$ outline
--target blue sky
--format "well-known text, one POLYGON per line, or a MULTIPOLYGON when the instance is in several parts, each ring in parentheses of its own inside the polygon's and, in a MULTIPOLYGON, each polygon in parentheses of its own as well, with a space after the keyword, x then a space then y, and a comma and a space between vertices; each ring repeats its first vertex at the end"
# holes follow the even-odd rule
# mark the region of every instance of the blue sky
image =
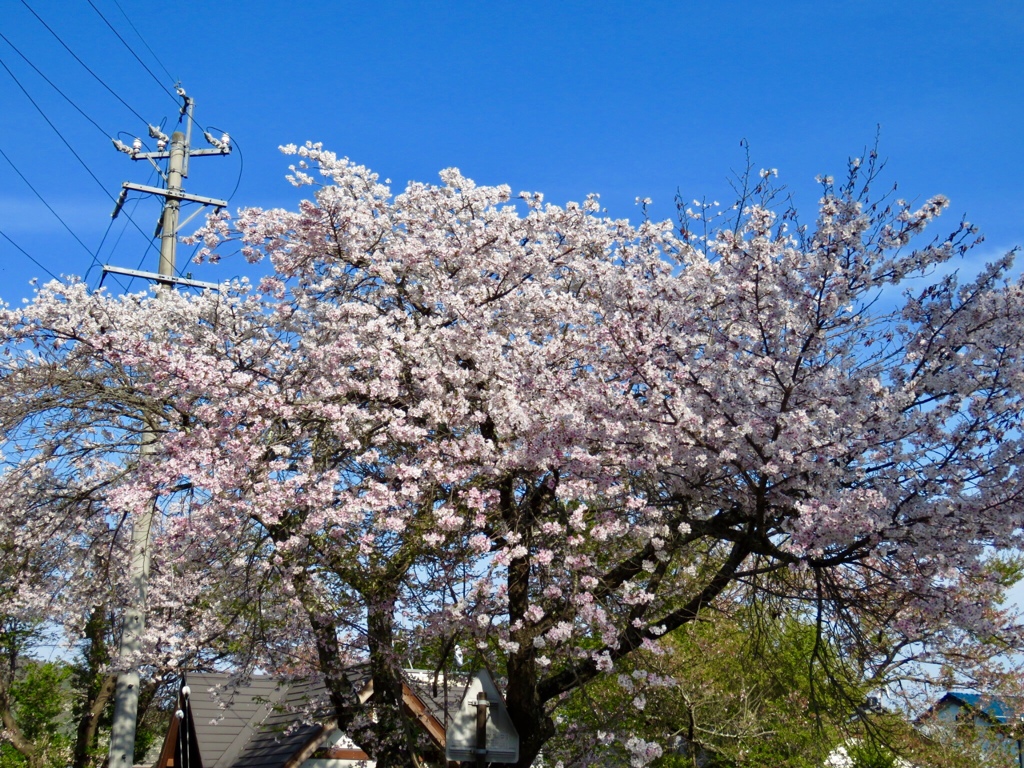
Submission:
MULTIPOLYGON (((155 199, 131 200, 117 222, 108 218, 122 181, 152 183, 149 167, 113 150, 109 137, 146 136, 145 120, 175 125, 177 105, 166 91, 178 79, 197 103, 197 122, 230 132, 238 150, 229 158, 194 159, 186 190, 210 197, 231 197, 232 206, 295 206, 299 195, 284 181, 288 161, 276 151, 280 144, 317 140, 403 186, 407 180, 436 181, 439 169, 455 165, 479 183, 507 183, 515 190, 538 190, 556 204, 598 192, 612 216, 637 217, 636 196, 650 197, 655 218, 672 216, 674 195, 729 200, 728 177, 746 163, 741 140, 748 141, 756 167, 774 167, 806 211, 817 200, 816 174, 842 174, 848 156, 861 154, 881 126, 881 155, 889 161, 884 178, 912 200, 944 192, 952 201, 948 224, 964 213, 988 236, 973 258, 979 262, 1024 242, 1024 8, 1020 0, 897 2, 890 0, 784 0, 777 2, 626 1, 470 2, 198 0, 24 0, 5 0, 0 21, 0 59, 18 81, 0 67, 0 151, 0 226, 38 265, 0 236, 0 299, 13 304, 32 294, 31 278, 85 273, 94 287, 100 276, 92 261, 156 271, 156 252, 147 249, 160 209, 155 199), (64 49, 29 7, 100 77, 102 86, 64 49), (33 64, 100 126, 92 125, 34 71, 33 64), (99 13, 124 37, 146 67, 119 41, 99 13), (45 206, 55 209, 73 236, 45 206)), ((189 268, 183 248, 178 265, 202 281, 252 272, 237 260, 189 268)), ((143 282, 108 283, 112 290, 143 290, 143 282)))
MULTIPOLYGON (((941 191, 953 200, 948 221, 965 213, 988 237, 979 259, 1024 242, 1024 65, 1024 6, 1017 2, 710 2, 354 2, 180 1, 172 5, 123 0, 68 0, 7 0, 0 32, 100 126, 93 126, 52 89, 7 42, 0 40, 0 57, 82 160, 78 160, 5 70, 0 70, 0 148, 85 245, 78 244, 11 166, 0 156, 0 229, 54 274, 85 274, 102 239, 99 262, 156 270, 156 256, 145 248, 158 216, 158 202, 148 198, 126 205, 145 236, 120 217, 103 240, 121 181, 150 182, 149 167, 113 150, 108 135, 145 136, 145 124, 80 66, 31 12, 29 6, 129 107, 151 122, 176 121, 176 106, 165 90, 179 80, 196 102, 197 122, 230 132, 241 151, 228 158, 195 159, 186 189, 198 195, 232 197, 232 205, 294 206, 299 196, 283 179, 287 163, 277 145, 314 139, 404 186, 406 180, 436 181, 439 169, 454 165, 479 183, 508 183, 514 190, 538 190, 556 204, 598 191, 612 216, 637 217, 636 196, 652 197, 654 217, 672 215, 674 194, 726 200, 730 171, 743 168, 745 138, 757 167, 774 167, 806 209, 817 198, 816 173, 842 173, 847 159, 872 143, 879 124, 887 182, 898 182, 901 195, 917 200, 941 191), (154 74, 148 72, 109 29, 101 12, 154 74)), ((0 299, 15 303, 32 292, 27 281, 46 272, 0 237, 0 299)), ((225 265, 188 268, 196 279, 218 280, 246 267, 230 260, 225 265)))

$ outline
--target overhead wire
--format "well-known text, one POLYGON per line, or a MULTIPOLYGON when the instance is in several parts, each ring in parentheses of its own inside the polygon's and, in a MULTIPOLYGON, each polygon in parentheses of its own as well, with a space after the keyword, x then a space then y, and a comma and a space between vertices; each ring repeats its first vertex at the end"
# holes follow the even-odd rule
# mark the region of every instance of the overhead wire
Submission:
MULTIPOLYGON (((134 223, 132 216, 143 198, 135 198, 131 213, 126 213, 126 221, 114 244, 111 248, 111 253, 115 251, 128 226, 128 222, 134 223)), ((86 271, 83 281, 88 284, 89 276, 94 266, 100 266, 100 276, 97 286, 97 290, 102 284, 104 277, 108 273, 104 271, 102 262, 97 258, 86 271)), ((115 218, 111 216, 108 221, 107 227, 96 249, 97 257, 102 253, 102 249, 113 226, 115 218)), ((124 293, 129 293, 130 283, 127 287, 114 272, 112 277, 124 293)), ((147 184, 151 181, 156 171, 151 169, 147 184)))
MULTIPOLYGON (((97 253, 99 253, 113 225, 113 217, 109 222, 106 230, 97 249, 97 253)), ((117 275, 113 273, 112 277, 124 293, 129 293, 129 287, 125 285, 117 275)), ((103 265, 99 264, 101 266, 100 277, 97 283, 97 291, 101 287, 104 277, 108 273, 102 269, 103 265)), ((83 280, 88 286, 88 280, 92 267, 91 265, 83 280)))
POLYGON ((31 261, 54 279, 63 282, 60 278, 13 240, 2 230, 0 230, 0 237, 2 237, 31 261))
MULTIPOLYGON (((15 172, 50 212, 89 255, 91 261, 86 273, 86 282, 89 273, 95 265, 102 266, 98 258, 98 254, 110 230, 109 224, 99 246, 95 251, 89 248, 77 234, 20 170, 10 157, 0 147, 0 153, 15 172)), ((109 133, 81 108, 57 86, 20 50, 5 36, 0 32, 0 37, 42 78, 104 136, 109 138, 109 133)), ((0 57, 0 63, 21 88, 20 83, 5 62, 0 57)), ((53 274, 8 238, 10 242, 38 265, 52 275, 53 274)))
MULTIPOLYGON (((95 5, 91 0, 87 0, 90 6, 132 55, 162 89, 178 104, 178 96, 171 92, 150 69, 132 47, 95 5)), ((170 79, 173 77, 131 21, 121 6, 114 0, 115 4, 128 23, 147 49, 153 56, 170 79)), ((231 197, 237 191, 241 180, 242 170, 241 166, 231 197)), ((183 276, 187 264, 182 264, 176 271, 179 277, 183 276)), ((178 124, 182 123, 186 116, 186 110, 182 108, 179 115, 178 124)), ((141 269, 147 254, 142 255, 137 269, 141 269)), ((133 211, 139 206, 137 199, 133 211)), ((130 277, 129 286, 134 279, 130 277)))
MULTIPOLYGON (((1 60, 0 67, 6 70, 24 94, 47 123, 92 178, 112 202, 116 202, 114 196, 110 194, 103 182, 98 178, 89 166, 67 140, 42 109, 16 76, 1 60)), ((138 224, 129 216, 129 220, 145 238, 146 234, 138 224)), ((154 249, 152 238, 148 238, 148 249, 154 249)))
MULTIPOLYGON (((137 270, 141 270, 148 254, 147 253, 143 253, 140 258, 136 268, 137 270)), ((162 211, 159 221, 159 228, 162 233, 163 213, 162 211)), ((133 208, 133 212, 138 206, 142 199, 143 198, 136 198, 135 205, 133 208)))
MULTIPOLYGON (((117 249, 128 227, 127 221, 120 231, 115 241, 111 247, 111 254, 117 249)), ((133 204, 130 213, 126 212, 126 217, 129 222, 133 222, 132 216, 144 198, 140 197, 133 198, 133 204)), ((134 278, 129 278, 127 287, 115 273, 110 273, 121 288, 126 293, 130 290, 131 284, 134 278)), ((103 275, 109 274, 105 272, 101 272, 100 281, 97 286, 102 285, 103 275)), ((108 226, 108 233, 113 224, 114 220, 112 217, 108 226)), ((146 183, 152 179, 153 171, 146 183)), ((143 254, 143 260, 148 252, 148 251, 143 254)), ((103 238, 106 239, 107 235, 106 233, 103 238)))
POLYGON ((7 162, 15 172, 33 192, 45 206, 71 235, 90 255, 94 262, 98 262, 97 256, 81 239, 53 207, 49 204, 38 190, 34 187, 2 148, 0 148, 0 154, 7 162))
MULTIPOLYGON (((228 195, 227 200, 230 201, 238 191, 244 170, 244 157, 239 144, 233 136, 231 142, 232 151, 237 151, 240 163, 238 175, 232 192, 228 195)), ((227 133, 213 125, 207 126, 206 131, 227 133)))
POLYGON ((105 185, 98 178, 89 167, 45 113, 14 73, 10 70, 4 62, 0 59, 0 65, 12 78, 26 97, 32 104, 51 128, 58 136, 94 180, 104 191, 111 200, 114 200, 113 196, 107 190, 105 185))
POLYGON ((112 0, 113 2, 141 42, 157 62, 167 76, 170 81, 175 81, 176 79, 169 71, 158 56, 148 44, 143 36, 133 23, 128 15, 117 1, 119 0, 112 0))
POLYGON ((94 4, 91 0, 86 0, 93 9, 102 20, 158 85, 162 89, 169 95, 176 104, 178 104, 178 97, 171 91, 166 86, 151 70, 107 19, 94 4))
MULTIPOLYGON (((47 201, 15 164, 7 154, 0 147, 0 154, 17 174, 76 241, 83 247, 90 256, 90 264, 82 280, 87 283, 89 275, 94 267, 98 266, 102 269, 102 264, 98 257, 113 224, 113 217, 109 223, 100 243, 94 251, 89 248, 60 215, 47 201)), ((8 237, 4 235, 11 243, 41 268, 56 279, 60 279, 8 237)), ((118 280, 119 285, 125 290, 123 283, 118 280)))
POLYGON ((106 137, 110 138, 110 133, 105 130, 89 115, 82 109, 56 85, 20 50, 5 36, 0 31, 0 38, 5 42, 48 84, 88 121, 94 126, 106 137))
POLYGON ((89 277, 94 267, 98 266, 102 269, 103 266, 98 256, 102 249, 113 225, 114 219, 110 218, 100 242, 95 251, 96 254, 86 271, 82 279, 88 286, 89 277))
POLYGON ((148 126, 149 122, 137 111, 129 104, 87 65, 39 15, 28 3, 27 0, 19 0, 81 66, 124 106, 136 116, 141 121, 148 126))

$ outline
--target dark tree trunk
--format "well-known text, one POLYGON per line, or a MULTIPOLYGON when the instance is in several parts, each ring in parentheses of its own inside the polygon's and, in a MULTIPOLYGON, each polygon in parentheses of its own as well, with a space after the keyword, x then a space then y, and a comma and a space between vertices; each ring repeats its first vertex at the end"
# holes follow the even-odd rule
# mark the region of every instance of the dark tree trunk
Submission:
POLYGON ((102 673, 102 669, 110 660, 109 648, 106 641, 110 623, 106 605, 98 605, 91 610, 84 632, 88 645, 85 651, 84 665, 76 671, 77 686, 84 694, 85 698, 76 709, 77 722, 76 736, 72 759, 72 768, 88 768, 93 765, 97 747, 97 736, 102 716, 115 690, 116 676, 102 673))
POLYGON ((510 483, 501 489, 503 513, 509 527, 523 536, 522 542, 526 547, 527 555, 510 561, 508 572, 509 621, 512 626, 519 624, 524 628, 512 633, 512 638, 519 646, 507 657, 506 707, 519 735, 519 768, 529 768, 543 746, 555 733, 554 723, 547 713, 539 694, 536 659, 536 649, 525 619, 530 605, 530 579, 533 520, 537 509, 544 501, 546 494, 543 488, 538 490, 521 506, 516 506, 510 483))
POLYGON ((9 632, 0 637, 5 641, 2 650, 4 658, 0 668, 0 725, 4 732, 5 740, 24 757, 30 768, 37 768, 41 760, 34 744, 26 738, 14 716, 14 704, 11 698, 11 688, 14 682, 20 653, 19 632, 18 627, 12 627, 9 632))
POLYGON ((371 726, 372 734, 371 754, 379 768, 417 768, 414 749, 415 741, 412 724, 403 707, 403 680, 400 669, 400 661, 395 653, 393 645, 393 615, 395 595, 385 591, 369 598, 367 623, 371 678, 373 683, 373 704, 377 721, 371 726))
POLYGON ((346 674, 340 647, 337 640, 337 633, 334 617, 324 611, 317 601, 307 593, 304 580, 296 579, 296 586, 311 627, 318 658, 318 666, 324 676, 324 680, 335 716, 337 728, 345 732, 349 731, 359 709, 359 705, 346 674))
POLYGON ((528 768, 533 762, 546 742, 556 733, 554 723, 546 711, 538 692, 538 683, 535 660, 536 650, 530 643, 522 646, 508 657, 507 665, 506 706, 520 738, 518 768, 528 768))
POLYGON ((82 711, 79 717, 72 760, 72 768, 89 768, 93 763, 93 758, 96 754, 97 738, 100 723, 104 711, 112 699, 116 682, 116 676, 112 675, 100 676, 99 684, 84 703, 82 711))

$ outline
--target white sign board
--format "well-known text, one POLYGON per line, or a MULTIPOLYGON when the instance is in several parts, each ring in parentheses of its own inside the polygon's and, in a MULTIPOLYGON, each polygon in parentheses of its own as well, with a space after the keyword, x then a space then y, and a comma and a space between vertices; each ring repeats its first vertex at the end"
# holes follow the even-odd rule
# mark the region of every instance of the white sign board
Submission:
POLYGON ((477 718, 479 695, 482 691, 486 696, 486 719, 485 761, 493 763, 516 763, 519 758, 519 737, 505 706, 504 702, 487 670, 479 670, 471 679, 457 711, 453 713, 452 720, 446 735, 446 760, 474 763, 477 758, 477 718))

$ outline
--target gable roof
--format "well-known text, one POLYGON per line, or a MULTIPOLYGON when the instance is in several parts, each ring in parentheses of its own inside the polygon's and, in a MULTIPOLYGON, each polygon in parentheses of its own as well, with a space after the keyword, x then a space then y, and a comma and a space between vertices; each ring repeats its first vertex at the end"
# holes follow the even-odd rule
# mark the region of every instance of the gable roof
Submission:
POLYGON ((198 746, 198 742, 194 737, 195 729, 193 715, 188 703, 179 692, 178 701, 178 708, 170 721, 167 734, 156 765, 158 767, 179 765, 185 768, 202 767, 202 761, 198 746))
MULTIPOLYGON (((325 685, 321 681, 298 680, 284 682, 266 675, 253 675, 243 683, 224 673, 193 673, 188 675, 189 696, 179 696, 180 717, 172 719, 157 768, 295 768, 314 751, 334 728, 334 716, 325 685)), ((446 729, 451 721, 446 712, 458 707, 462 695, 451 682, 434 696, 429 673, 407 671, 403 689, 403 704, 443 755, 446 729)), ((373 693, 366 665, 350 667, 346 674, 355 694, 364 703, 373 693)))
POLYGON ((230 676, 225 674, 189 675, 189 686, 192 690, 187 702, 192 713, 197 741, 200 745, 204 768, 219 768, 232 765, 284 697, 287 689, 277 681, 266 676, 254 675, 245 686, 233 687, 230 676))

